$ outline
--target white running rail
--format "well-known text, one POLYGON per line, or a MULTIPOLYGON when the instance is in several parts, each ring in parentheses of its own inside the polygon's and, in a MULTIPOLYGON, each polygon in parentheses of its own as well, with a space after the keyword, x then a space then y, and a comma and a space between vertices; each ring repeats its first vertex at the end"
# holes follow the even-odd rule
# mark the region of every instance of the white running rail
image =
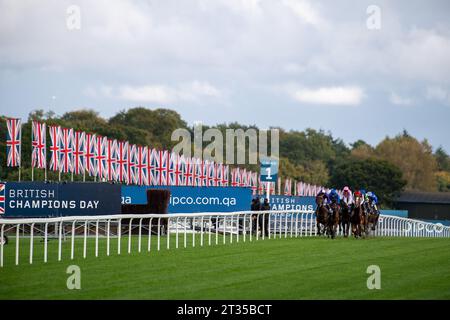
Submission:
MULTIPOLYGON (((149 252, 153 249, 159 251, 163 245, 169 250, 173 238, 175 248, 188 247, 188 240, 192 247, 208 245, 223 243, 254 241, 279 238, 317 236, 316 219, 313 211, 286 210, 288 211, 247 211, 223 213, 166 214, 83 216, 74 216, 50 218, 12 219, 0 219, 0 267, 4 266, 5 250, 14 250, 15 264, 19 264, 21 256, 20 244, 29 241, 29 254, 22 253, 22 259, 28 255, 29 264, 33 263, 35 240, 43 239, 43 261, 47 263, 49 255, 48 240, 57 238, 57 259, 61 262, 63 244, 70 245, 70 259, 75 259, 75 249, 76 239, 82 239, 82 256, 86 259, 88 239, 95 244, 94 257, 99 256, 99 239, 106 240, 106 255, 110 256, 114 240, 118 255, 125 251, 131 254, 133 242, 139 252, 145 249, 149 252), (124 236, 126 238, 127 248, 122 248, 124 236), (9 244, 4 243, 5 236, 11 239, 9 244)), ((377 227, 372 236, 403 237, 450 237, 450 227, 396 216, 380 215, 377 227)), ((343 234, 338 230, 338 236, 343 234)))

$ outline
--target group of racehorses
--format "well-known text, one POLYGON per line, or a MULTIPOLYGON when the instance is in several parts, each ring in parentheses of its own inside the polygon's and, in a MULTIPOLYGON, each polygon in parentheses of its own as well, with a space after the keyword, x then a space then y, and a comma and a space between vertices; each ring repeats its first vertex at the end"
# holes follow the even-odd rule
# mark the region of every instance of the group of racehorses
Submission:
POLYGON ((335 239, 339 227, 339 229, 344 237, 349 237, 350 230, 354 238, 370 236, 371 231, 374 231, 377 225, 379 216, 379 212, 367 203, 363 201, 361 197, 355 197, 354 203, 349 206, 345 202, 341 201, 340 203, 334 201, 329 204, 325 204, 325 197, 319 194, 316 198, 317 209, 316 210, 317 234, 319 235, 326 235, 331 238, 335 239))

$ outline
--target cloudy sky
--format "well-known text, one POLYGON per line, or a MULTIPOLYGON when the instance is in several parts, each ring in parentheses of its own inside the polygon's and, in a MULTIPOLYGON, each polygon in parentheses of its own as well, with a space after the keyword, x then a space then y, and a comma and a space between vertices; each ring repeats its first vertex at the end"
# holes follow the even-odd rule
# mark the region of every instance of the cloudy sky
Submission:
POLYGON ((241 0, 75 1, 0 0, 0 113, 25 118, 31 110, 40 108, 61 114, 74 109, 91 108, 108 118, 120 110, 141 105, 150 108, 164 107, 176 110, 191 124, 196 120, 209 124, 234 121, 266 127, 271 126, 302 130, 308 127, 327 130, 349 143, 361 138, 374 145, 387 135, 393 136, 405 129, 420 139, 428 138, 434 147, 441 145, 450 152, 450 1, 383 1, 241 0))

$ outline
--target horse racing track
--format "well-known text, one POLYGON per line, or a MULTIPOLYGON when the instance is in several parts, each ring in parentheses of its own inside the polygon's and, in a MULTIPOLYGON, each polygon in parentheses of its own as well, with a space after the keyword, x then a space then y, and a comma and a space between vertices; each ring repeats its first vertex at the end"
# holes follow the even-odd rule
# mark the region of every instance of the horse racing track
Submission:
MULTIPOLYGON (((288 225, 297 226, 291 231, 287 225, 270 221, 270 238, 250 233, 253 224, 247 224, 244 232, 233 232, 232 224, 227 224, 226 219, 210 220, 204 216, 200 226, 197 221, 182 225, 182 231, 178 227, 179 219, 169 222, 169 235, 151 232, 150 238, 147 233, 140 231, 143 226, 139 216, 136 230, 124 229, 122 234, 116 234, 120 230, 109 226, 105 238, 105 225, 93 223, 93 234, 89 232, 91 225, 80 224, 81 230, 88 229, 88 235, 75 232, 77 223, 71 222, 69 226, 75 226, 72 238, 69 228, 58 228, 53 236, 49 232, 46 243, 36 229, 33 241, 16 230, 13 234, 22 237, 10 236, 8 244, 3 246, 4 265, 0 270, 0 299, 209 299, 450 299, 450 239, 446 237, 414 237, 407 234, 392 236, 373 235, 365 239, 344 238, 339 236, 334 240, 310 235, 311 227, 300 219, 286 220, 288 225), (81 290, 68 290, 68 266, 79 266, 81 290), (380 270, 381 289, 368 289, 368 266, 378 266, 380 270), (17 261, 17 249, 21 252, 17 261), (190 224, 193 231, 187 230, 190 224)), ((237 229, 240 224, 237 218, 234 225, 237 229)), ((250 222, 251 216, 243 214, 250 222)), ((135 224, 127 219, 129 225, 135 224)))

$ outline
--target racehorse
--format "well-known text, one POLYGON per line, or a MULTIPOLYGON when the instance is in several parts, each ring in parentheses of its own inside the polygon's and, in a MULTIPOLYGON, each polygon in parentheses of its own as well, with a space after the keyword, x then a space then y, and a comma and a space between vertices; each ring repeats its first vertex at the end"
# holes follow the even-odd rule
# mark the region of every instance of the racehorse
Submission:
POLYGON ((335 202, 332 202, 330 208, 331 206, 331 212, 328 217, 327 226, 327 232, 329 238, 330 236, 333 240, 335 238, 337 229, 339 224, 339 213, 340 209, 339 205, 335 202))
POLYGON ((370 234, 370 232, 375 230, 377 225, 379 216, 379 212, 376 209, 376 208, 369 204, 366 207, 367 216, 366 214, 367 220, 367 228, 366 230, 367 234, 370 234))
POLYGON ((346 203, 343 201, 341 201, 341 208, 342 208, 340 212, 340 229, 344 236, 344 237, 348 237, 349 233, 350 225, 351 207, 346 203))
POLYGON ((324 204, 324 199, 323 195, 320 195, 316 197, 316 202, 317 206, 316 211, 316 216, 317 234, 320 236, 322 233, 325 234, 325 232, 328 220, 328 210, 324 204))
POLYGON ((364 226, 365 217, 363 207, 361 204, 361 197, 356 197, 355 200, 354 206, 350 216, 350 220, 351 224, 352 232, 355 238, 363 236, 362 235, 362 230, 364 226))

